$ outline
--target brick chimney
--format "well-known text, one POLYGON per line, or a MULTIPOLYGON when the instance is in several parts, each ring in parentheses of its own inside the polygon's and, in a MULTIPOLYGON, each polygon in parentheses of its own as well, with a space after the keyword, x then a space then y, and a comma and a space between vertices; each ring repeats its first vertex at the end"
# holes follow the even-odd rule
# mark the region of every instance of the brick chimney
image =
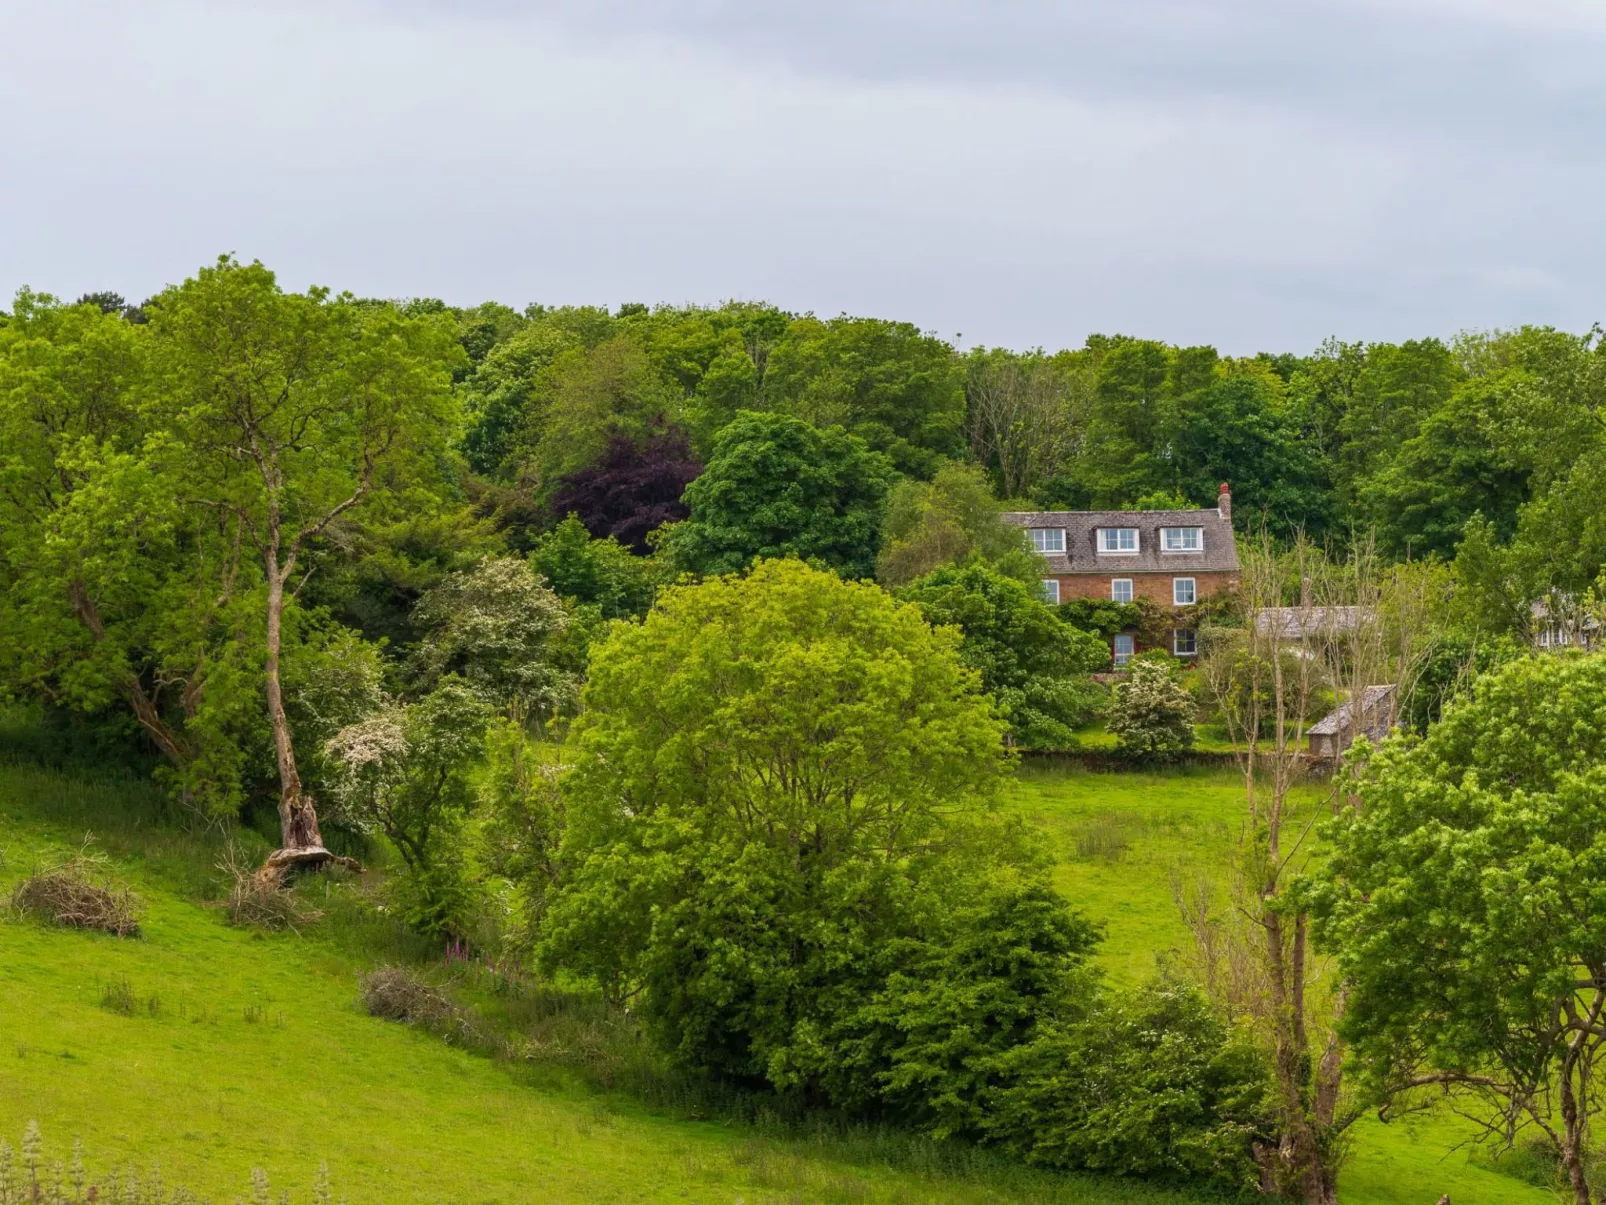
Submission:
POLYGON ((1231 494, 1228 482, 1224 482, 1219 486, 1218 497, 1218 512, 1221 517, 1230 521, 1231 517, 1231 494))

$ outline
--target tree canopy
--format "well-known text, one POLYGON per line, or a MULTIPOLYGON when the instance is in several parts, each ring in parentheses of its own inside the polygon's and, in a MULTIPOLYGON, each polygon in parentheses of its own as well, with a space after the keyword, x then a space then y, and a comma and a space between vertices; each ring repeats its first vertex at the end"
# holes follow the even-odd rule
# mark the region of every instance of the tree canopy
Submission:
POLYGON ((1600 1105, 1592 1074, 1606 1008, 1606 921, 1599 904, 1606 859, 1606 657, 1561 656, 1515 660, 1480 680, 1474 693, 1452 704, 1418 745, 1395 739, 1370 757, 1359 783, 1360 806, 1334 823, 1332 856, 1317 878, 1317 935, 1336 950, 1350 989, 1343 1029, 1376 1091, 1387 1100, 1431 1084, 1484 1104, 1498 1133, 1533 1125, 1549 1137, 1571 1176, 1575 1199, 1585 1205, 1592 1199, 1584 1169, 1584 1133, 1600 1105))
POLYGON ((957 652, 957 632, 929 627, 916 607, 796 561, 765 561, 748 574, 668 589, 643 623, 617 626, 594 651, 569 779, 563 885, 549 902, 543 949, 546 960, 594 976, 616 994, 634 991, 648 1023, 681 1061, 724 1074, 825 1091, 847 1104, 891 1096, 923 1110, 922 1076, 982 1074, 967 1062, 1030 1025, 1028 1000, 1067 991, 1065 975, 1093 938, 1005 833, 983 824, 1008 766, 1000 724, 957 652), (918 968, 956 959, 945 981, 925 981, 918 968), (952 1026, 968 1016, 969 1037, 956 1042, 952 1026))
POLYGON ((787 415, 744 412, 722 430, 704 473, 685 492, 689 517, 674 528, 668 547, 677 563, 702 574, 735 573, 759 558, 793 556, 820 561, 848 577, 872 577, 886 495, 895 480, 890 461, 838 426, 820 429, 787 415))

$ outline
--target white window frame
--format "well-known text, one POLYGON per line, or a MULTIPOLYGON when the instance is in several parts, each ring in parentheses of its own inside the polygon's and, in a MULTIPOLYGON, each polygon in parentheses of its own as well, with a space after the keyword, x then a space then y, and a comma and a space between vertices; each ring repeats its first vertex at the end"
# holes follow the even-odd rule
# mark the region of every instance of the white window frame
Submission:
POLYGON ((1031 528, 1030 532, 1034 550, 1043 555, 1064 554, 1066 546, 1065 530, 1061 528, 1031 528))
POLYGON ((1112 643, 1112 660, 1116 668, 1122 668, 1130 661, 1135 654, 1135 640, 1133 635, 1129 633, 1119 633, 1114 636, 1112 643), (1126 652, 1122 651, 1122 643, 1125 642, 1126 652))
POLYGON ((1131 603, 1134 597, 1134 583, 1132 578, 1112 578, 1111 583, 1111 600, 1117 603, 1131 603), (1120 587, 1124 585, 1126 597, 1121 597, 1120 587))
POLYGON ((1173 630, 1173 654, 1180 657, 1189 657, 1197 655, 1197 635, 1195 629, 1186 629, 1178 628, 1173 630), (1182 639, 1184 635, 1188 637, 1188 641, 1191 647, 1184 649, 1182 645, 1182 639))
POLYGON ((1186 554, 1201 553, 1204 549, 1203 528, 1196 526, 1187 527, 1169 527, 1161 528, 1161 553, 1186 554), (1183 536, 1191 535, 1194 541, 1190 546, 1181 542, 1183 536), (1173 537, 1178 541, 1173 543, 1173 537))
POLYGON ((1061 584, 1058 578, 1043 578, 1041 582, 1045 601, 1056 606, 1061 601, 1060 590, 1061 584))
POLYGON ((1196 579, 1192 577, 1175 577, 1173 581, 1173 606, 1191 606, 1197 602, 1197 588, 1196 579), (1188 597, 1184 600, 1181 596, 1183 583, 1187 584, 1188 597))
POLYGON ((1111 528, 1097 529, 1097 552, 1102 555, 1136 555, 1140 552, 1141 540, 1139 528, 1111 528), (1121 547, 1118 537, 1129 533, 1131 537, 1131 547, 1121 547))

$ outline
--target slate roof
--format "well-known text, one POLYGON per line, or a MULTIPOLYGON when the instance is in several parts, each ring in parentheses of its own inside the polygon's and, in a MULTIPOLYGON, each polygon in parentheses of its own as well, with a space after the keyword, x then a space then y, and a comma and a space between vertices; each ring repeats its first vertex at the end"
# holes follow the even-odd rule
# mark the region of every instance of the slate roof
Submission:
POLYGON ((1046 572, 1053 574, 1095 574, 1121 576, 1146 573, 1185 574, 1192 572, 1236 572, 1240 568, 1230 520, 1215 509, 1162 511, 1070 511, 1006 512, 1002 518, 1024 528, 1062 528, 1066 533, 1066 553, 1045 555, 1046 572), (1139 530, 1139 551, 1135 554, 1098 554, 1096 531, 1101 528, 1135 528, 1139 530), (1163 527, 1202 527, 1203 548, 1200 552, 1161 552, 1159 531, 1163 527))
POLYGON ((1357 629, 1364 614, 1370 613, 1357 606, 1312 606, 1308 607, 1268 607, 1256 612, 1256 629, 1262 633, 1275 632, 1285 639, 1300 640, 1312 636, 1330 633, 1349 632, 1357 629))
MULTIPOLYGON (((1375 715, 1378 705, 1390 696, 1395 688, 1392 684, 1367 686, 1363 692, 1362 712, 1363 730, 1370 731, 1386 726, 1379 722, 1393 717, 1375 715)), ((1307 736, 1331 736, 1349 728, 1351 703, 1347 701, 1307 730, 1307 736)))

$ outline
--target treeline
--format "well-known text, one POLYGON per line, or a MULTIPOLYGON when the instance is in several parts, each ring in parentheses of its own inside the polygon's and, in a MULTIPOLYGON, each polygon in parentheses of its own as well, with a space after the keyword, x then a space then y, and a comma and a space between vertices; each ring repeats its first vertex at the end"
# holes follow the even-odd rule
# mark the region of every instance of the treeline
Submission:
POLYGON ((461 380, 469 427, 464 448, 477 473, 549 504, 564 474, 592 461, 612 437, 642 441, 652 430, 684 430, 697 456, 706 459, 720 430, 742 409, 790 415, 820 427, 839 425, 888 457, 897 473, 928 480, 946 462, 966 459, 984 468, 997 497, 1046 509, 1212 504, 1219 481, 1233 483, 1238 523, 1341 540, 1354 530, 1372 530, 1388 555, 1455 557, 1471 523, 1481 549, 1467 576, 1500 596, 1582 590, 1592 583, 1606 552, 1586 505, 1602 480, 1606 362, 1597 331, 1577 336, 1541 327, 1385 344, 1326 343, 1312 353, 1225 357, 1208 347, 1176 347, 1152 340, 1094 335, 1076 350, 1016 352, 983 348, 964 353, 908 324, 875 319, 800 317, 760 305, 729 305, 715 309, 621 307, 619 311, 533 307, 521 314, 494 305, 452 313, 474 366, 461 380), (1498 572, 1482 562, 1488 548, 1516 550, 1498 572))

